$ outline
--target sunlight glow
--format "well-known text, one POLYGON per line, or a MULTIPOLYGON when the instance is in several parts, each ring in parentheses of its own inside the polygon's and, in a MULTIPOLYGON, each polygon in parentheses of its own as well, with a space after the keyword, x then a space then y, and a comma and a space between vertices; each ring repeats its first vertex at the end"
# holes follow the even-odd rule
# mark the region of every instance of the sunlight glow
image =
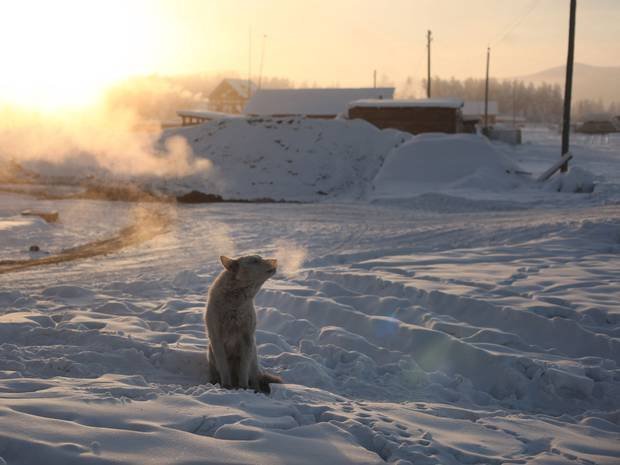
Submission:
POLYGON ((0 23, 0 47, 4 61, 0 78, 0 101, 43 110, 84 106, 96 101, 105 87, 114 81, 132 74, 143 72, 152 57, 156 31, 154 25, 153 16, 149 16, 148 1, 121 2, 117 1, 99 2, 72 0, 52 1, 3 2, 0 23))

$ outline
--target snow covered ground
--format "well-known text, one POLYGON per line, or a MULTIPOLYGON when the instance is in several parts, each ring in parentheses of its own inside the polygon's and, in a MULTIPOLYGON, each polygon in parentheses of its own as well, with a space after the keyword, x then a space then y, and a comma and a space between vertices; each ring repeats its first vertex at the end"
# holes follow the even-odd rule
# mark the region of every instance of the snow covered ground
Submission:
MULTIPOLYGON (((50 463, 257 464, 371 463, 424 464, 617 464, 620 460, 620 146, 618 138, 575 140, 575 165, 592 174, 597 186, 592 194, 558 193, 554 183, 541 186, 515 173, 517 185, 492 185, 478 173, 479 184, 440 185, 422 192, 399 188, 400 198, 376 196, 371 189, 397 134, 387 132, 385 146, 367 151, 378 156, 373 173, 363 161, 363 178, 346 175, 352 188, 319 203, 171 206, 76 200, 36 201, 26 196, 0 193, 0 260, 29 257, 28 247, 35 243, 48 253, 108 235, 132 222, 137 209, 155 209, 175 220, 167 234, 107 256, 0 275, 0 464, 50 463), (257 298, 259 352, 263 366, 285 378, 269 397, 244 391, 225 391, 206 382, 203 312, 207 287, 219 270, 218 255, 251 253, 277 257, 282 267, 257 298), (21 210, 35 207, 59 211, 61 221, 55 225, 17 215, 21 210)), ((525 171, 539 173, 558 157, 557 137, 541 130, 527 132, 524 147, 492 146, 525 171)), ((370 144, 350 148, 353 155, 370 144)), ((294 183, 281 192, 296 192, 294 183)))

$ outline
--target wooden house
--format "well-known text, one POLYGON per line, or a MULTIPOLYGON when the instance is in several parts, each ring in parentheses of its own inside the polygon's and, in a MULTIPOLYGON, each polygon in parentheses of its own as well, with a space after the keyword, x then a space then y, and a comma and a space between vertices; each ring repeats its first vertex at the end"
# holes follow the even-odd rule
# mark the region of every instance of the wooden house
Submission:
POLYGON ((401 130, 414 134, 433 132, 448 133, 457 133, 462 132, 463 128, 461 109, 464 103, 459 100, 431 99, 409 100, 372 100, 354 101, 349 104, 348 117, 352 119, 362 119, 382 129, 389 128, 401 130))
POLYGON ((182 119, 182 126, 187 126, 201 124, 216 120, 242 117, 242 115, 203 110, 178 110, 177 115, 182 119))
POLYGON ((242 113, 245 106, 250 98, 256 91, 256 87, 253 82, 241 79, 225 79, 209 94, 209 110, 216 112, 234 114, 238 114, 242 113))

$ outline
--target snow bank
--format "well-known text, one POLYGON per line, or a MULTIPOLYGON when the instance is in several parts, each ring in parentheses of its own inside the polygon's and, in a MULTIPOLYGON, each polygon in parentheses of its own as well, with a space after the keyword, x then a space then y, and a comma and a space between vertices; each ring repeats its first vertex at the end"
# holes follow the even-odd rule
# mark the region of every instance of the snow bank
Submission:
POLYGON ((465 134, 450 135, 438 134, 425 134, 414 137, 406 143, 392 150, 373 182, 375 197, 407 197, 416 194, 454 189, 507 190, 517 186, 519 181, 515 173, 519 170, 517 165, 481 136, 465 134))
POLYGON ((592 193, 595 188, 595 175, 584 169, 577 166, 575 167, 571 167, 567 173, 560 173, 551 178, 546 185, 547 190, 560 192, 575 193, 592 193))
POLYGON ((207 124, 170 130, 163 134, 163 142, 174 136, 181 136, 187 140, 195 156, 210 159, 213 168, 199 175, 181 179, 165 181, 165 185, 178 191, 194 189, 221 195, 226 198, 242 198, 251 199, 267 197, 277 199, 310 201, 320 199, 327 195, 358 197, 364 193, 390 150, 412 136, 392 130, 382 131, 363 121, 305 119, 301 118, 275 119, 250 118, 211 122, 207 124))

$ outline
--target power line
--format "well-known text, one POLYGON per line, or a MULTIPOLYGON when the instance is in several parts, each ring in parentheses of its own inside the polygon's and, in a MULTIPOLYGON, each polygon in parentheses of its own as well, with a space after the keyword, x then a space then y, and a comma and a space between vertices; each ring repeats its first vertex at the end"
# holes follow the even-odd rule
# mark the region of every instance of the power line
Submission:
POLYGON ((252 95, 251 96, 252 72, 252 28, 250 24, 248 32, 248 67, 247 90, 247 98, 249 99, 252 95))
POLYGON ((524 21, 526 17, 530 15, 533 11, 539 4, 541 0, 532 0, 529 6, 524 13, 524 14, 512 21, 506 28, 503 33, 501 33, 495 36, 496 38, 490 42, 489 46, 495 46, 507 38, 509 34, 513 31, 524 21))
POLYGON ((490 48, 491 47, 487 48, 486 63, 486 69, 485 90, 484 113, 484 131, 488 136, 488 113, 489 91, 489 79, 490 57, 490 48))

